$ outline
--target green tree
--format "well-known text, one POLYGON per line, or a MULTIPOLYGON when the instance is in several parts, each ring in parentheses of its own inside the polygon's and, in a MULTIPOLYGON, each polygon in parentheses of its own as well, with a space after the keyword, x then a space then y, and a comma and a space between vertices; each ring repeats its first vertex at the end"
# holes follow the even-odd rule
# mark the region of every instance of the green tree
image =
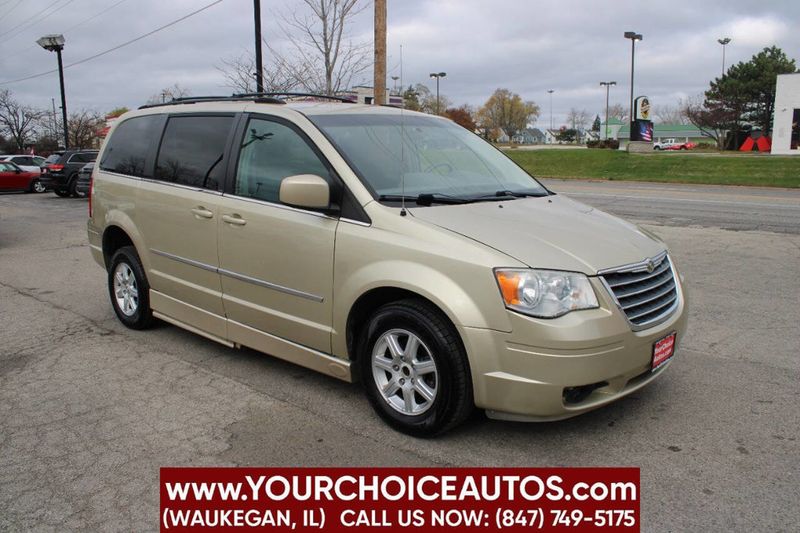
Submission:
POLYGON ((749 60, 731 66, 723 76, 712 81, 709 89, 705 94, 705 108, 718 110, 720 115, 732 117, 731 123, 725 125, 728 129, 739 131, 745 123, 762 130, 765 134, 770 135, 774 106, 776 79, 779 74, 793 73, 797 71, 795 60, 788 58, 780 48, 773 46, 764 49, 749 60))
POLYGON ((494 129, 500 129, 510 138, 524 129, 538 118, 540 110, 539 106, 531 101, 525 101, 517 94, 505 89, 497 89, 478 112, 478 122, 480 127, 484 132, 494 129))
POLYGON ((594 121, 592 126, 591 131, 595 132, 599 132, 601 127, 601 121, 599 115, 596 115, 596 117, 594 121))

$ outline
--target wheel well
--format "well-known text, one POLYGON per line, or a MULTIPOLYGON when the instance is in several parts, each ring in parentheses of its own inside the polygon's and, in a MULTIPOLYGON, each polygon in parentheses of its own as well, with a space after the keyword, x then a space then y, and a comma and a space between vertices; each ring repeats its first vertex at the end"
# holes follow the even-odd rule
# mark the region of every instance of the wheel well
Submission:
POLYGON ((115 252, 120 248, 124 246, 133 246, 133 243, 129 236, 120 228, 116 226, 110 226, 104 232, 102 240, 102 247, 106 268, 110 265, 111 259, 115 252))
POLYGON ((348 355, 352 361, 356 361, 356 343, 361 331, 370 315, 380 307, 388 303, 411 298, 425 301, 441 312, 442 316, 451 323, 449 318, 435 303, 415 292, 395 287, 381 287, 369 291, 359 297, 353 305, 349 313, 346 326, 346 339, 348 355))

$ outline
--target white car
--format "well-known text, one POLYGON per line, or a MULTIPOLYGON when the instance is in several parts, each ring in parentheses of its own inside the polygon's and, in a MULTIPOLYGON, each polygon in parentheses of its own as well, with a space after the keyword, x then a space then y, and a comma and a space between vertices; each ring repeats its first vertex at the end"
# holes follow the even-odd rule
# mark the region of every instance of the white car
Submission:
POLYGON ((18 154, 16 155, 4 155, 0 156, 0 161, 13 162, 24 171, 41 173, 45 160, 45 158, 39 156, 31 155, 18 154))

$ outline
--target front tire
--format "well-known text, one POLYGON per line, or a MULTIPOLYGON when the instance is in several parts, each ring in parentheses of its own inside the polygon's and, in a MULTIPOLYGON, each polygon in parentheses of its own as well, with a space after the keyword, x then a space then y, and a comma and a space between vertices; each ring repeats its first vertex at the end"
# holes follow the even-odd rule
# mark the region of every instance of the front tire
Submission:
POLYGON ((77 184, 78 180, 77 173, 70 178, 68 188, 68 192, 71 197, 78 198, 85 198, 87 195, 80 193, 77 189, 77 184))
POLYGON ((148 328, 153 322, 152 310, 149 305, 149 284, 135 248, 131 246, 125 246, 117 250, 112 257, 111 263, 108 271, 108 288, 112 306, 118 318, 126 327, 139 330, 148 328))
POLYGON ((375 410, 389 425, 402 432, 419 437, 428 437, 442 433, 458 425, 468 418, 474 407, 471 377, 465 350, 456 330, 450 322, 437 308, 422 300, 408 299, 384 305, 375 312, 362 332, 357 353, 361 374, 367 397, 375 410))
POLYGON ((70 197, 71 193, 67 190, 55 188, 53 191, 56 195, 62 198, 70 197))

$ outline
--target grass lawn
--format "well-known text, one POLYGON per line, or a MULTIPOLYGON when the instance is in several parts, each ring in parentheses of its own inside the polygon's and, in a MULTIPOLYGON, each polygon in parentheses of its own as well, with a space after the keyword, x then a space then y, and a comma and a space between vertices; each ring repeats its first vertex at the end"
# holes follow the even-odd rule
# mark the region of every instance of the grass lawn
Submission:
POLYGON ((629 154, 623 151, 595 149, 575 150, 542 149, 525 151, 508 149, 505 153, 534 176, 546 178, 581 178, 629 181, 670 182, 679 183, 787 187, 800 188, 800 157, 751 154, 695 154, 687 153, 645 154, 629 154))

